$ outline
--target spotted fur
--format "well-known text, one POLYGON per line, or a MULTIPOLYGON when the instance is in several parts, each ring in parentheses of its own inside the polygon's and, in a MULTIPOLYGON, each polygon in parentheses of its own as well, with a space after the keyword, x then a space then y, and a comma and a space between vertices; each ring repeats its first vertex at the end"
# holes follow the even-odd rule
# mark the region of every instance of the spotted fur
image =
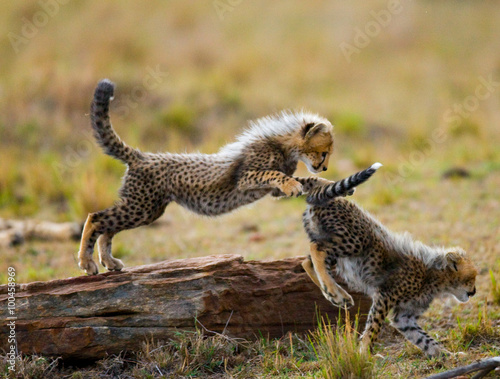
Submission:
POLYGON ((363 350, 369 349, 377 338, 382 323, 391 310, 390 320, 392 325, 410 341, 430 356, 448 353, 417 324, 418 318, 429 306, 433 299, 443 294, 451 294, 461 302, 465 302, 475 294, 475 279, 477 272, 474 266, 463 250, 457 247, 448 249, 428 246, 412 239, 408 233, 400 234, 391 232, 369 214, 353 203, 341 198, 335 198, 325 206, 317 205, 309 205, 303 216, 304 227, 311 241, 311 254, 302 264, 311 278, 321 289, 325 297, 335 305, 341 307, 348 307, 353 305, 352 297, 336 283, 331 273, 334 271, 344 279, 350 289, 362 292, 372 298, 372 303, 361 342, 363 350))
POLYGON ((369 179, 383 164, 376 163, 368 168, 346 178, 336 182, 331 182, 325 185, 317 185, 309 191, 307 201, 309 204, 325 206, 332 200, 340 196, 352 195, 354 192, 356 187, 369 179))
POLYGON ((84 227, 79 254, 79 266, 89 274, 98 274, 98 268, 92 257, 95 244, 98 238, 99 257, 102 264, 109 270, 120 270, 123 266, 122 262, 111 255, 111 241, 114 235, 123 230, 149 224, 161 216, 169 203, 175 202, 201 215, 216 216, 253 202, 269 194, 276 196, 297 196, 307 191, 318 183, 326 183, 326 179, 293 177, 299 160, 303 161, 311 172, 316 173, 327 169, 330 155, 333 150, 333 127, 327 120, 314 114, 302 112, 294 113, 286 112, 257 120, 234 142, 224 147, 216 154, 200 154, 144 153, 125 144, 112 128, 109 116, 109 105, 114 93, 114 84, 108 80, 102 80, 97 86, 91 108, 91 119, 95 137, 106 153, 122 161, 128 166, 120 192, 120 200, 112 207, 89 215, 84 227))

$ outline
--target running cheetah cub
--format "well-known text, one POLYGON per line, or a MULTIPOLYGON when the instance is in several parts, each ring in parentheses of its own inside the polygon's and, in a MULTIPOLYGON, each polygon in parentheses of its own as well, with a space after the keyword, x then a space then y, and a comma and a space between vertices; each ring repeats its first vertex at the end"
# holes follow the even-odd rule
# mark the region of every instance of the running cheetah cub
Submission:
POLYGON ((149 224, 161 216, 169 203, 175 202, 201 215, 216 216, 253 202, 270 193, 274 196, 298 196, 310 189, 312 185, 326 179, 293 177, 299 160, 303 161, 311 172, 316 173, 327 170, 329 158, 333 150, 333 128, 328 120, 311 113, 286 113, 257 120, 236 141, 224 147, 216 154, 199 154, 145 153, 126 145, 113 130, 109 117, 109 104, 114 92, 114 84, 106 79, 98 83, 91 108, 91 119, 95 138, 107 154, 128 165, 120 192, 120 200, 112 207, 89 215, 84 226, 79 253, 79 267, 91 275, 98 273, 98 268, 92 257, 95 243, 98 242, 100 262, 109 270, 122 270, 123 263, 111 255, 111 240, 114 235, 123 230, 149 224))
MULTIPOLYGON (((427 309, 434 298, 451 293, 459 302, 466 302, 476 293, 475 282, 477 270, 461 248, 451 248, 431 247, 412 239, 408 233, 401 234, 393 233, 355 204, 342 198, 336 198, 341 190, 334 191, 335 186, 339 187, 339 183, 322 185, 312 190, 308 198, 309 205, 303 216, 304 227, 311 241, 311 254, 303 263, 303 267, 328 300, 336 306, 348 307, 353 305, 352 297, 336 283, 331 275, 332 269, 344 279, 350 289, 359 291, 371 297, 373 301, 361 340, 361 350, 365 351, 370 348, 377 338, 382 322, 391 310, 390 320, 392 325, 410 341, 431 357, 449 353, 418 326, 417 321, 422 313, 427 309)), ((344 185, 343 189, 348 189, 350 185, 344 185)), ((377 167, 372 167, 371 175, 377 167)))

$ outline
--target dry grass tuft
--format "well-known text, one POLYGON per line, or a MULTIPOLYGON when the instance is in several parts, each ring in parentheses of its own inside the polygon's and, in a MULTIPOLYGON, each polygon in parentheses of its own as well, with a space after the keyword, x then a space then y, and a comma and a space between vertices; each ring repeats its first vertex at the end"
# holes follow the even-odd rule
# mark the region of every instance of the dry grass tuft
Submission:
MULTIPOLYGON (((312 333, 310 339, 311 343, 314 347, 323 377, 328 378, 375 378, 375 372, 374 361, 369 352, 361 353, 358 337, 358 324, 357 317, 353 325, 351 324, 348 311, 346 312, 345 321, 334 326, 325 319, 321 319, 318 324, 318 328, 312 333)), ((340 314, 339 310, 339 320, 341 320, 340 314)))
POLYGON ((493 271, 493 270, 490 269, 489 272, 491 280, 491 289, 493 297, 493 301, 496 305, 500 305, 500 286, 497 282, 497 280, 493 271))

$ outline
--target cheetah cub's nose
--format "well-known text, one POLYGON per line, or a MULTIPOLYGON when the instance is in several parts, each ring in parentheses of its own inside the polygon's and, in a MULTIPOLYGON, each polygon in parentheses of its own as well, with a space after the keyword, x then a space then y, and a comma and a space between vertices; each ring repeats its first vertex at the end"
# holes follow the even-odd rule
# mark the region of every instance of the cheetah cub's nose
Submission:
POLYGON ((475 286, 472 292, 467 292, 467 295, 470 297, 474 296, 476 293, 476 289, 475 286))
POLYGON ((326 171, 327 169, 327 167, 323 167, 323 171, 326 171))

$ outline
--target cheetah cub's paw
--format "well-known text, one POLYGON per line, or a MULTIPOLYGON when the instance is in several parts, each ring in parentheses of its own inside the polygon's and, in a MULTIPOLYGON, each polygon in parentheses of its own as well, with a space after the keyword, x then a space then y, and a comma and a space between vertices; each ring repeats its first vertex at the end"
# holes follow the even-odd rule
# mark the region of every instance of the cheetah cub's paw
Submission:
POLYGON ((451 352, 443 348, 439 349, 438 353, 433 356, 434 357, 439 357, 445 359, 451 358, 458 359, 467 356, 467 354, 463 352, 451 352))
POLYGON ((92 260, 84 261, 85 260, 80 260, 78 266, 79 264, 80 269, 84 270, 85 271, 87 275, 97 275, 99 271, 98 272, 98 267, 96 263, 92 260))
POLYGON ((347 293, 347 292, 340 288, 337 293, 333 294, 331 292, 323 290, 323 293, 326 299, 330 301, 334 306, 341 308, 349 308, 353 306, 354 306, 354 302, 350 294, 347 293))
POLYGON ((277 188, 273 188, 271 192, 271 196, 274 197, 278 197, 276 198, 283 197, 284 197, 284 193, 279 189, 277 188))
POLYGON ((280 189, 287 197, 297 197, 303 194, 303 189, 302 184, 295 180, 289 180, 282 185, 280 189))
POLYGON ((452 357, 459 357, 460 352, 456 354, 449 351, 445 349, 441 346, 434 342, 434 344, 428 347, 426 352, 425 353, 428 358, 440 358, 445 360, 452 357))
POLYGON ((121 271, 124 266, 124 263, 119 259, 113 257, 109 257, 105 260, 101 259, 100 263, 110 271, 121 271))

